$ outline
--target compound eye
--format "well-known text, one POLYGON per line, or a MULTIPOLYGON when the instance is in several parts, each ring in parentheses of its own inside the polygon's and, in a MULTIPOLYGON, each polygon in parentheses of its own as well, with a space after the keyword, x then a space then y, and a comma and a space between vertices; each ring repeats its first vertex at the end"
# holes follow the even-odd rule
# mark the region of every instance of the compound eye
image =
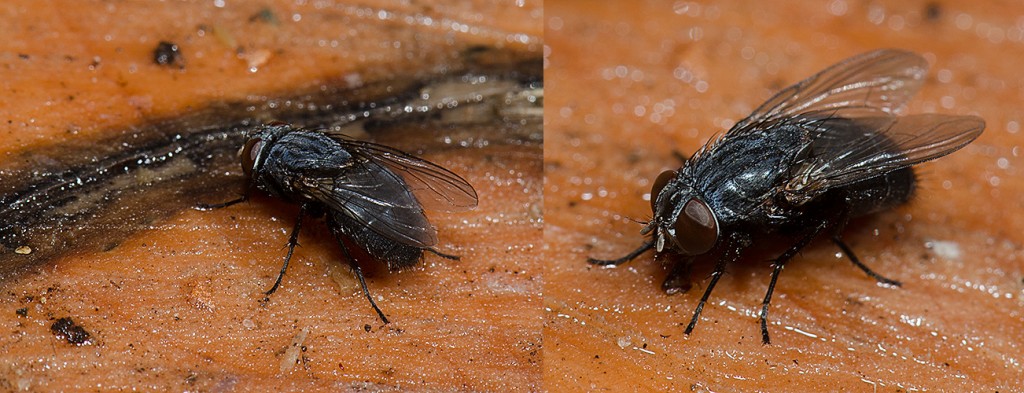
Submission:
POLYGON ((675 170, 668 170, 661 173, 656 179, 653 185, 651 195, 651 201, 652 212, 657 213, 656 205, 657 199, 661 192, 672 179, 676 177, 677 173, 675 170))
POLYGON ((241 164, 244 172, 247 176, 251 176, 255 168, 257 158, 262 147, 262 140, 259 138, 253 138, 247 141, 240 153, 241 164))
POLYGON ((681 213, 674 225, 676 242, 683 254, 690 255, 699 255, 711 251, 718 239, 718 226, 716 217, 706 203, 696 198, 692 198, 685 204, 681 213))

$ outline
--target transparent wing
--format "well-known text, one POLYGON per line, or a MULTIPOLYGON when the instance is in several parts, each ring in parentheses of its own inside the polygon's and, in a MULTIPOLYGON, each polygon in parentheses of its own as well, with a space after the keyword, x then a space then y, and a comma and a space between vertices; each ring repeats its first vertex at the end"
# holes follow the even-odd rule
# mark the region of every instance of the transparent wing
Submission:
POLYGON ((784 187, 787 199, 798 204, 805 202, 830 189, 860 181, 946 155, 962 148, 979 136, 985 127, 984 120, 978 117, 931 114, 923 114, 902 117, 883 116, 852 119, 844 118, 828 118, 803 122, 801 126, 810 131, 813 139, 804 153, 807 158, 798 167, 792 178, 784 187))
POLYGON ((853 118, 883 116, 897 110, 919 90, 928 67, 926 60, 920 56, 911 52, 891 49, 881 49, 849 58, 781 91, 761 105, 750 115, 736 124, 728 133, 742 133, 769 129, 771 124, 793 117, 807 117, 811 114, 826 114, 820 117, 834 117, 853 118))
POLYGON ((465 179, 446 169, 423 159, 393 148, 369 142, 353 140, 337 134, 328 134, 353 155, 366 158, 388 168, 401 177, 426 210, 453 212, 469 210, 477 206, 478 198, 475 190, 465 179))
POLYGON ((309 196, 350 217, 385 237, 404 244, 424 248, 434 246, 437 242, 436 231, 427 219, 420 204, 403 179, 388 168, 364 156, 355 155, 350 164, 329 176, 302 179, 306 186, 304 190, 309 196))

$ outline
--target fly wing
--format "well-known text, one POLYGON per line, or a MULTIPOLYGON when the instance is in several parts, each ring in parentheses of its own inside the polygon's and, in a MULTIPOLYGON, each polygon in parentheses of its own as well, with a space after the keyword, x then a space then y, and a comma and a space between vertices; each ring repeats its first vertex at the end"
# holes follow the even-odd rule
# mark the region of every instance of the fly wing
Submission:
POLYGON ((729 134, 769 130, 770 125, 794 117, 810 117, 815 114, 825 117, 854 118, 884 116, 897 110, 919 90, 928 67, 927 61, 919 55, 902 50, 882 49, 849 58, 781 91, 761 105, 750 115, 733 126, 729 134))
POLYGON ((352 157, 344 167, 335 168, 320 175, 304 178, 312 197, 343 213, 385 237, 407 245, 424 248, 437 244, 436 231, 424 215, 424 208, 445 211, 459 211, 471 209, 477 205, 477 194, 469 183, 457 175, 435 164, 396 149, 374 143, 353 140, 338 134, 327 134, 334 140, 352 157))
POLYGON ((902 117, 884 116, 851 119, 845 118, 828 118, 802 122, 801 126, 809 130, 813 139, 803 154, 807 158, 799 164, 790 181, 782 187, 789 202, 801 204, 830 189, 874 177, 949 154, 965 146, 981 134, 985 125, 984 120, 975 116, 962 116, 931 114, 922 114, 902 117))
POLYGON ((355 154, 348 165, 335 171, 329 176, 303 178, 305 192, 311 197, 365 225, 385 237, 404 244, 424 248, 434 246, 437 242, 436 231, 427 219, 421 206, 403 179, 388 168, 362 155, 355 154))
POLYGON ((475 190, 465 179, 446 169, 423 159, 393 148, 369 142, 353 140, 337 134, 330 134, 332 138, 339 142, 343 147, 354 155, 363 157, 388 168, 395 174, 401 177, 425 209, 432 210, 454 212, 469 210, 477 206, 478 198, 475 190))

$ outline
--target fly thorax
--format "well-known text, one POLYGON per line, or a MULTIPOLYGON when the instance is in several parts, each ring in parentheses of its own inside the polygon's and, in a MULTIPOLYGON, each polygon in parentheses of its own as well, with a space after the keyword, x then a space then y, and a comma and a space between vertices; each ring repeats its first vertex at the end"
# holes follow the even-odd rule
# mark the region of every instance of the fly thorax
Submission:
POLYGON ((287 200, 292 200, 289 196, 293 193, 293 189, 289 182, 280 183, 278 178, 261 173, 253 178, 253 181, 257 189, 265 192, 273 196, 287 200))
MULTIPOLYGON (((806 163, 802 163, 792 169, 793 177, 787 181, 781 187, 781 193, 791 206, 801 206, 820 193, 815 192, 816 185, 820 187, 820 184, 816 184, 814 179, 824 171, 828 169, 828 165, 822 166, 821 164, 815 165, 806 163)), ((798 156, 806 155, 811 153, 800 152, 798 156)))
POLYGON ((806 185, 802 183, 797 183, 791 182, 781 189, 783 190, 776 195, 781 195, 782 199, 779 204, 783 204, 794 207, 801 206, 805 204, 815 197, 819 195, 819 193, 806 190, 806 185))
POLYGON ((757 210, 759 217, 763 217, 764 220, 772 225, 780 225, 793 219, 802 216, 803 210, 798 208, 800 206, 791 202, 783 189, 773 197, 766 198, 759 206, 757 210))
POLYGON ((295 180, 295 184, 293 187, 298 189, 307 188, 319 188, 321 185, 321 180, 315 177, 302 176, 298 176, 295 180))

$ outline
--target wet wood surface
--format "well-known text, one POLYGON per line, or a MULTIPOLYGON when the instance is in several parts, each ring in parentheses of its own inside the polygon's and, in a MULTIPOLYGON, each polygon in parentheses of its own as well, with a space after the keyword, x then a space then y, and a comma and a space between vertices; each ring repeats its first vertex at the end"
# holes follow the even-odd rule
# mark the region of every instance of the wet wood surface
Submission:
POLYGON ((1024 242, 1021 131, 1024 76, 1018 71, 1024 55, 1020 7, 937 1, 885 2, 832 1, 822 2, 634 2, 627 5, 581 1, 558 1, 545 3, 546 45, 545 239, 548 250, 544 292, 545 313, 544 350, 545 388, 552 391, 1013 391, 1024 386, 1021 345, 1024 334, 1024 242), (829 242, 815 242, 787 265, 778 282, 770 314, 772 345, 762 346, 757 317, 769 279, 771 251, 752 256, 729 268, 717 286, 692 335, 682 333, 706 284, 712 261, 694 267, 694 289, 671 297, 659 290, 671 264, 647 254, 617 269, 587 266, 586 257, 616 258, 641 245, 640 221, 650 218, 650 185, 661 171, 680 166, 676 152, 687 155, 746 115, 775 92, 849 56, 888 46, 922 53, 932 65, 924 87, 909 106, 908 113, 978 114, 988 122, 984 135, 963 150, 919 168, 922 189, 909 205, 851 224, 844 237, 862 260, 876 271, 904 282, 902 289, 879 286, 849 262, 829 242))
MULTIPOLYGON (((511 143, 499 130, 481 130, 484 136, 468 136, 466 129, 417 125, 375 136, 375 140, 417 153, 465 177, 481 195, 478 209, 460 214, 428 214, 439 233, 439 250, 463 257, 453 262, 430 254, 416 267, 394 273, 371 261, 363 263, 370 289, 393 323, 382 325, 364 299, 337 246, 322 223, 308 219, 283 285, 268 301, 261 301, 278 272, 297 207, 262 196, 230 208, 203 212, 184 207, 121 240, 53 258, 27 272, 3 275, 0 324, 0 390, 56 391, 104 390, 195 391, 304 390, 537 391, 541 382, 541 137, 511 143), (90 335, 76 342, 75 325, 90 335)), ((273 104, 275 99, 326 87, 343 89, 395 79, 427 78, 460 68, 469 54, 504 53, 510 58, 540 58, 542 5, 490 1, 417 3, 378 1, 357 3, 331 2, 51 2, 47 7, 17 0, 0 5, 5 40, 0 45, 0 136, 0 161, 63 143, 85 146, 113 135, 131 135, 146 124, 229 103, 273 104), (178 44, 184 60, 170 65, 154 64, 154 50, 162 40, 178 44)), ((224 192, 190 196, 188 203, 218 202, 224 192)), ((244 184, 237 167, 231 174, 240 192, 244 184)))
POLYGON ((63 142, 86 145, 114 134, 130 135, 143 125, 227 102, 261 104, 328 86, 353 86, 399 77, 436 75, 484 46, 515 57, 544 57, 547 101, 543 155, 537 139, 518 144, 462 136, 447 144, 445 129, 402 128, 374 138, 414 151, 466 177, 481 195, 481 206, 472 212, 429 215, 439 231, 440 251, 462 255, 456 263, 430 255, 419 266, 397 273, 365 262, 370 288, 393 323, 383 326, 370 309, 325 227, 310 221, 282 287, 267 303, 260 300, 277 272, 297 208, 266 197, 210 213, 183 208, 126 238, 60 257, 0 281, 0 389, 33 391, 76 390, 657 391, 970 391, 1014 391, 1024 384, 1021 362, 1024 284, 1021 166, 1024 33, 1016 6, 933 1, 870 3, 838 0, 825 2, 637 2, 619 6, 586 1, 510 2, 203 2, 54 2, 49 8, 18 0, 0 5, 6 39, 0 42, 0 165, 63 142), (903 288, 879 287, 824 242, 815 243, 788 265, 779 280, 771 310, 772 346, 761 346, 756 314, 768 282, 770 252, 741 261, 720 281, 692 337, 682 335, 712 266, 696 266, 694 291, 668 297, 659 288, 671 265, 648 254, 619 269, 589 267, 584 258, 619 256, 641 243, 637 221, 650 217, 647 195, 655 176, 745 115, 776 91, 846 57, 883 46, 923 53, 932 66, 924 87, 907 111, 977 115, 989 122, 985 134, 964 150, 919 168, 923 188, 911 204, 852 224, 844 237, 868 266, 905 284, 903 288), (184 62, 167 66, 153 64, 153 51, 161 40, 180 44, 184 62), (76 325, 90 334, 86 344, 76 345, 76 325))

